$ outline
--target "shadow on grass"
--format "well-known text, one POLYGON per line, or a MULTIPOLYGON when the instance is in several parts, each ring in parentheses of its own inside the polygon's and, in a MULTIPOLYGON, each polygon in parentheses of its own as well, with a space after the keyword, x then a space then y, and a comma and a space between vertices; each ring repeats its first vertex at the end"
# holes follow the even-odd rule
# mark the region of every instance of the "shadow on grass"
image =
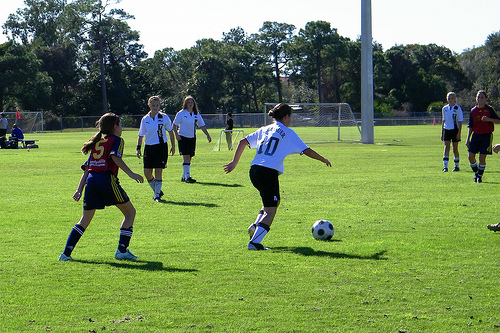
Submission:
POLYGON ((179 272, 197 272, 197 269, 187 269, 168 267, 164 267, 162 262, 142 261, 140 260, 132 261, 100 262, 96 261, 82 260, 73 259, 72 262, 78 262, 86 264, 92 264, 107 265, 118 268, 129 269, 135 269, 149 271, 156 271, 179 272))
POLYGON ((388 251, 384 250, 373 254, 372 255, 364 256, 349 254, 335 252, 317 251, 309 247, 273 247, 271 252, 289 252, 300 255, 307 256, 327 257, 341 259, 350 259, 373 260, 387 260, 387 258, 381 257, 388 251))
POLYGON ((238 184, 225 184, 221 183, 205 182, 201 182, 197 181, 196 184, 198 184, 208 186, 214 186, 227 187, 234 188, 238 187, 242 187, 242 185, 238 184))
POLYGON ((176 205, 183 206, 199 206, 212 208, 219 207, 217 204, 208 203, 192 202, 179 202, 167 200, 162 200, 164 199, 160 200, 160 203, 176 205))

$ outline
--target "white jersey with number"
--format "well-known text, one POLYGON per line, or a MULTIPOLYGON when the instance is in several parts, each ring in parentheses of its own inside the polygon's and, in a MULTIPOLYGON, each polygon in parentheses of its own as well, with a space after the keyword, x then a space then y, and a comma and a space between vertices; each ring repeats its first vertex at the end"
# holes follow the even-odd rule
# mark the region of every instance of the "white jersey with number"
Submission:
POLYGON ((190 112, 185 109, 178 112, 175 117, 173 124, 179 127, 179 135, 184 137, 191 138, 195 137, 196 126, 200 127, 200 128, 205 126, 204 121, 200 113, 196 114, 194 112, 190 112))
POLYGON ((444 123, 444 129, 449 130, 458 129, 458 124, 464 121, 463 116, 463 112, 461 108, 458 104, 456 104, 452 107, 448 104, 442 108, 442 115, 444 123))
POLYGON ((251 148, 257 148, 256 156, 250 165, 258 165, 277 170, 281 175, 284 170, 283 160, 287 155, 301 153, 309 147, 305 144, 295 132, 280 122, 276 121, 275 123, 261 128, 245 137, 246 138, 251 148))
POLYGON ((141 121, 138 136, 145 137, 145 145, 154 145, 160 143, 160 137, 162 138, 164 143, 168 142, 168 138, 166 132, 172 131, 172 123, 168 115, 167 115, 159 111, 155 117, 156 118, 152 118, 149 113, 144 116, 141 121))

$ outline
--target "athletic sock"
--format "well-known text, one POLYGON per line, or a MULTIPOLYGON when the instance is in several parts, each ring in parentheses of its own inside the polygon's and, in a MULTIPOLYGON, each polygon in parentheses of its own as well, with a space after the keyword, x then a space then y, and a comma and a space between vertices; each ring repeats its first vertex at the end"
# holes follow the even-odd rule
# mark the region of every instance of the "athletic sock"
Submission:
POLYGON ((162 187, 162 180, 156 180, 155 185, 154 191, 155 195, 155 198, 160 197, 160 195, 162 187))
POLYGON ((262 223, 258 223, 257 226, 256 230, 250 242, 257 243, 259 243, 260 244, 265 236, 266 236, 270 229, 269 226, 266 225, 262 223))
POLYGON ((67 256, 71 256, 71 253, 85 231, 85 229, 80 225, 76 224, 72 229, 67 240, 67 242, 63 253, 67 256))
POLYGON ((477 173, 478 177, 482 177, 484 173, 484 171, 486 167, 486 165, 483 165, 479 164, 477 173))
POLYGON ((183 178, 186 179, 190 178, 190 163, 188 162, 184 162, 183 165, 183 178))
POLYGON ((443 159, 444 168, 448 168, 449 158, 449 156, 444 156, 443 159))
POLYGON ((121 253, 125 253, 126 252, 130 242, 130 240, 132 236, 133 231, 133 227, 129 227, 131 228, 121 228, 120 231, 120 235, 118 249, 121 253))
POLYGON ((471 168, 473 172, 477 174, 478 170, 478 166, 477 162, 473 163, 470 163, 471 168))
POLYGON ((454 158, 455 167, 458 168, 459 168, 459 164, 460 160, 459 158, 454 158))
POLYGON ((148 183, 150 187, 151 187, 154 192, 155 190, 155 185, 156 179, 154 177, 150 180, 148 180, 148 183))

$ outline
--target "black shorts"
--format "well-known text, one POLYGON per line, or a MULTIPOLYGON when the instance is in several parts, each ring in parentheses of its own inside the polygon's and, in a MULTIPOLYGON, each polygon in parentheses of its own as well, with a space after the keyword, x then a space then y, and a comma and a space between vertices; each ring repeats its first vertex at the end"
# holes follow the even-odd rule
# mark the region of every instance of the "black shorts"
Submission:
POLYGON ((119 204, 123 204, 129 201, 129 198, 119 183, 118 178, 109 172, 91 172, 88 177, 83 200, 83 210, 103 209, 108 206, 119 204))
POLYGON ((475 154, 479 153, 482 154, 491 155, 492 153, 492 149, 493 133, 481 134, 479 134, 473 133, 471 138, 470 143, 468 150, 471 153, 475 154))
POLYGON ((167 142, 163 144, 149 145, 145 145, 143 158, 144 168, 151 169, 155 168, 159 168, 163 169, 166 168, 168 157, 168 147, 167 142))
POLYGON ((442 141, 460 142, 461 140, 460 138, 457 140, 458 129, 448 130, 444 129, 444 137, 443 135, 444 140, 442 141))
POLYGON ((253 165, 250 169, 249 173, 251 181, 255 188, 259 191, 264 207, 277 207, 280 199, 279 188, 279 182, 278 178, 279 174, 277 170, 257 165, 253 165))
POLYGON ((6 136, 7 130, 5 129, 0 129, 0 137, 6 136))
POLYGON ((192 138, 189 138, 181 136, 181 140, 178 141, 178 146, 180 154, 181 155, 188 155, 192 157, 195 156, 196 137, 192 138))

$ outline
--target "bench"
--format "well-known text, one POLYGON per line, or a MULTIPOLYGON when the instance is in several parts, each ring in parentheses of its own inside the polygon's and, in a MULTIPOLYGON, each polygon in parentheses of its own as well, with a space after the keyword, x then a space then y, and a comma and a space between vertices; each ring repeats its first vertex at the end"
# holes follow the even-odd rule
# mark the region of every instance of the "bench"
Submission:
POLYGON ((27 148, 29 144, 30 145, 36 144, 34 143, 40 140, 37 139, 20 139, 22 140, 18 140, 18 142, 22 143, 23 147, 23 148, 27 148))

